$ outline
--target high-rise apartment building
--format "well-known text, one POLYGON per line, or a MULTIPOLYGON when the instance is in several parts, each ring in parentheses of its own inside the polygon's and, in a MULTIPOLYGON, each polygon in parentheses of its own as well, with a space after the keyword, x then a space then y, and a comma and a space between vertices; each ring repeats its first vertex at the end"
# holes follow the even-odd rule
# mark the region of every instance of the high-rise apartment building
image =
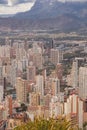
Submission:
POLYGON ((25 102, 23 103, 27 102, 27 92, 28 94, 27 87, 27 81, 19 77, 17 79, 16 88, 17 100, 21 102, 25 102))
POLYGON ((16 81, 17 71, 17 65, 16 60, 12 60, 11 64, 10 75, 10 82, 13 87, 17 86, 16 85, 16 81))
POLYGON ((31 62, 27 69, 27 79, 30 83, 35 82, 36 70, 35 66, 33 66, 33 62, 32 64, 31 62))
POLYGON ((32 49, 33 53, 41 53, 42 51, 41 47, 36 43, 33 43, 33 48, 32 49))
POLYGON ((3 76, 3 66, 0 66, 0 78, 4 77, 3 76))
POLYGON ((83 99, 87 99, 87 66, 83 67, 80 67, 79 72, 79 96, 83 99))
POLYGON ((63 113, 63 103, 62 105, 59 101, 58 103, 58 98, 57 97, 53 97, 51 100, 49 107, 50 118, 51 117, 57 117, 62 115, 63 113))
POLYGON ((60 80, 57 78, 52 78, 51 83, 51 94, 54 96, 58 96, 58 95, 60 92, 60 80))
POLYGON ((42 65, 43 61, 42 57, 42 53, 33 53, 33 62, 36 67, 40 69, 42 69, 42 65))
POLYGON ((32 106, 36 106, 40 105, 40 95, 37 93, 32 92, 32 93, 29 94, 29 104, 32 106))
POLYGON ((7 96, 8 104, 9 111, 8 112, 11 117, 12 114, 12 97, 11 96, 7 96))
POLYGON ((63 74, 63 67, 61 63, 58 63, 56 66, 56 75, 58 79, 62 80, 63 74))
POLYGON ((2 102, 4 94, 4 86, 0 85, 0 104, 2 102))
POLYGON ((22 61, 21 59, 22 65, 22 70, 25 71, 28 66, 28 59, 25 57, 23 57, 22 61))
POLYGON ((6 57, 10 58, 10 46, 7 46, 3 45, 5 46, 0 46, 0 57, 5 57, 6 59, 6 57))
POLYGON ((39 94, 44 95, 44 79, 42 75, 37 75, 36 78, 37 89, 38 93, 41 93, 39 94))
POLYGON ((78 86, 78 79, 79 75, 78 68, 78 60, 74 60, 72 65, 71 76, 71 84, 73 88, 79 87, 78 86))
POLYGON ((51 49, 50 55, 50 59, 52 63, 56 65, 57 63, 61 63, 63 59, 63 55, 62 50, 58 49, 51 49))
POLYGON ((83 128, 83 102, 78 96, 78 95, 73 94, 72 96, 71 94, 67 100, 68 101, 64 103, 64 113, 66 116, 66 117, 70 118, 71 122, 71 123, 73 126, 74 128, 74 125, 79 125, 79 128, 83 128))

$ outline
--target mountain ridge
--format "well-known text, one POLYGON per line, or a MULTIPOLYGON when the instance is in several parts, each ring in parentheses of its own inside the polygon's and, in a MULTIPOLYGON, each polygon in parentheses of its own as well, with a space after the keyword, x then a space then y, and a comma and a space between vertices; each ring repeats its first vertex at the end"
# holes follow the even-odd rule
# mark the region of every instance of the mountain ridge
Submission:
MULTIPOLYGON (((81 12, 82 14, 85 9, 87 13, 87 2, 67 2, 63 3, 56 0, 54 0, 54 2, 52 3, 53 0, 46 0, 43 2, 42 2, 43 0, 37 0, 31 10, 23 13, 18 13, 20 14, 15 15, 15 17, 20 18, 25 18, 34 19, 38 18, 41 19, 50 17, 52 18, 57 17, 61 15, 68 14, 68 13, 72 15, 72 14, 77 15, 81 12)), ((80 16, 81 18, 81 15, 80 16)))
POLYGON ((11 18, 0 18, 0 27, 7 27, 13 29, 36 30, 40 30, 38 29, 45 30, 50 30, 54 29, 60 31, 76 31, 82 28, 86 29, 87 27, 87 2, 65 2, 65 3, 57 1, 58 0, 52 1, 54 0, 37 0, 31 10, 24 13, 20 13, 11 18))

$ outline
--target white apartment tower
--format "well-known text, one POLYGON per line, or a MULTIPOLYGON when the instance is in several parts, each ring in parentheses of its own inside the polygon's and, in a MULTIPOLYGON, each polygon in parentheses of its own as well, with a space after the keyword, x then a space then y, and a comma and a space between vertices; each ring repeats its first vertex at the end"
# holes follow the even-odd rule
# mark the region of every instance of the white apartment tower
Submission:
POLYGON ((79 96, 83 99, 87 99, 87 66, 85 67, 80 67, 79 72, 79 96))
POLYGON ((79 87, 78 86, 78 76, 79 78, 78 69, 78 60, 74 60, 72 65, 71 76, 71 84, 73 88, 79 87))
POLYGON ((4 93, 4 88, 1 84, 0 86, 0 104, 2 102, 4 93))
POLYGON ((37 90, 41 95, 44 95, 44 79, 42 75, 37 75, 36 78, 37 90))
POLYGON ((77 117, 76 118, 75 120, 72 120, 77 123, 79 125, 79 129, 80 127, 82 130, 83 126, 83 102, 78 96, 78 95, 73 94, 72 96, 71 94, 67 100, 68 101, 64 103, 64 113, 67 117, 68 116, 70 115, 70 119, 73 115, 77 117), (72 115, 72 116, 71 117, 71 115, 72 115))

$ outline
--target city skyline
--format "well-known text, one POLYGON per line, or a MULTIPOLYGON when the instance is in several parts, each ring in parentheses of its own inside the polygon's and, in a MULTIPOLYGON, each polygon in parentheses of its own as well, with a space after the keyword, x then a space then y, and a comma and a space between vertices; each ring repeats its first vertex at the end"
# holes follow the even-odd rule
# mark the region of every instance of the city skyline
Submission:
POLYGON ((25 130, 26 129, 33 129, 37 130, 60 129, 72 130, 79 129, 83 130, 87 128, 87 23, 86 25, 87 17, 87 0, 25 0, 1 0, 0 3, 0 130, 16 130, 16 128, 25 130))

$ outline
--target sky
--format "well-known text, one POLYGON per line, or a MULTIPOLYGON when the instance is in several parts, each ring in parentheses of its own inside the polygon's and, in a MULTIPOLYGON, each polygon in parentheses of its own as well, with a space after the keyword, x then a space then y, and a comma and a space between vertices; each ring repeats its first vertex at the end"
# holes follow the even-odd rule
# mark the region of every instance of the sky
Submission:
MULTIPOLYGON (((34 4, 36 0, 0 0, 0 15, 8 15, 9 14, 13 15, 20 12, 25 12, 31 9, 34 4)), ((87 1, 87 0, 73 0, 72 1, 79 1, 84 2, 82 1, 87 1)), ((66 0, 57 0, 58 1, 65 2, 66 0)), ((67 0, 68 1, 71 1, 71 0, 67 0)))

